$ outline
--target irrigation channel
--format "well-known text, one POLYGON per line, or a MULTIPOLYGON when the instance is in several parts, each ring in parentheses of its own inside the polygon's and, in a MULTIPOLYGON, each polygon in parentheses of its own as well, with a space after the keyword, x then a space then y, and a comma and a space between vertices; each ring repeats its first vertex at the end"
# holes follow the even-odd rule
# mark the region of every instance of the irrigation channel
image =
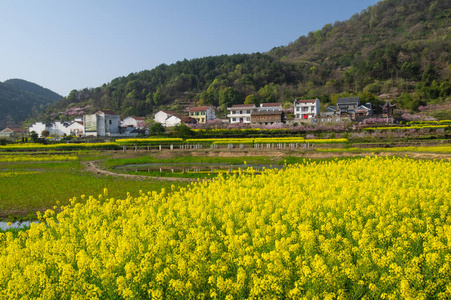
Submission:
POLYGON ((158 163, 150 163, 146 164, 135 164, 118 166, 114 169, 120 172, 147 172, 174 173, 178 174, 193 173, 207 173, 211 174, 220 173, 232 173, 237 172, 240 170, 244 171, 249 168, 252 168, 256 173, 260 173, 265 169, 281 169, 285 167, 282 165, 258 164, 239 164, 211 163, 168 163, 164 164, 158 163))
POLYGON ((24 221, 20 222, 18 221, 12 222, 10 226, 7 226, 7 223, 9 222, 0 221, 0 229, 4 231, 4 230, 9 229, 11 229, 25 227, 31 226, 30 225, 32 221, 24 221))

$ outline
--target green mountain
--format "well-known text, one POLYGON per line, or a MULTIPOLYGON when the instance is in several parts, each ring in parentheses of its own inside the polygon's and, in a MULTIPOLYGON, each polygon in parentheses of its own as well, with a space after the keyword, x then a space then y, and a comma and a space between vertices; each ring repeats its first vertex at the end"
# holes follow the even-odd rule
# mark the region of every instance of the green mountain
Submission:
POLYGON ((363 101, 379 104, 379 97, 399 103, 398 107, 414 111, 420 105, 450 100, 451 90, 451 21, 451 2, 436 0, 384 0, 345 21, 325 25, 322 29, 301 37, 286 46, 276 47, 265 53, 227 55, 180 61, 170 65, 161 65, 153 69, 131 74, 114 79, 109 83, 97 88, 71 92, 69 96, 58 102, 46 111, 47 116, 61 114, 69 108, 82 107, 88 110, 111 109, 124 116, 129 115, 144 116, 161 109, 183 111, 187 106, 196 104, 217 106, 224 111, 228 105, 243 103, 283 102, 291 103, 296 98, 319 97, 323 103, 334 102, 341 95, 359 95, 363 101))
POLYGON ((16 79, 12 79, 1 83, 0 81, 0 130, 8 126, 13 127, 19 126, 25 119, 35 116, 36 117, 50 105, 63 97, 36 84, 24 80, 16 79))
POLYGON ((19 79, 10 79, 3 82, 6 84, 15 88, 22 91, 35 94, 51 101, 55 101, 59 100, 63 97, 62 96, 48 89, 34 83, 25 80, 19 79))

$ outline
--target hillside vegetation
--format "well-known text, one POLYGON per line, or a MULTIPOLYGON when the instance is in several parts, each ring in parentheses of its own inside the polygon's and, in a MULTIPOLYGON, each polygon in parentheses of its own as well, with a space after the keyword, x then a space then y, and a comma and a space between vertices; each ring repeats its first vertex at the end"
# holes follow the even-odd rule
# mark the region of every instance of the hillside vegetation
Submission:
POLYGON ((0 81, 0 130, 7 126, 11 127, 15 127, 24 120, 29 117, 36 116, 52 103, 62 98, 62 96, 55 93, 50 90, 33 83, 19 79, 11 79, 1 83, 0 81))
POLYGON ((380 98, 397 102, 400 109, 415 110, 421 105, 449 100, 451 93, 451 77, 450 58, 451 42, 451 1, 426 0, 422 1, 408 0, 384 0, 355 15, 347 21, 324 25, 322 29, 300 37, 289 45, 274 48, 266 53, 224 55, 220 56, 180 61, 170 65, 163 64, 153 69, 131 74, 114 79, 109 83, 95 89, 73 90, 70 95, 47 110, 47 116, 58 114, 62 115, 72 107, 83 107, 89 111, 100 109, 111 109, 124 116, 129 115, 144 116, 163 108, 181 112, 189 105, 213 105, 223 110, 231 104, 273 102, 291 102, 296 98, 306 98, 319 97, 323 103, 334 102, 341 95, 356 95, 361 97, 362 102, 371 102, 377 106, 380 98))

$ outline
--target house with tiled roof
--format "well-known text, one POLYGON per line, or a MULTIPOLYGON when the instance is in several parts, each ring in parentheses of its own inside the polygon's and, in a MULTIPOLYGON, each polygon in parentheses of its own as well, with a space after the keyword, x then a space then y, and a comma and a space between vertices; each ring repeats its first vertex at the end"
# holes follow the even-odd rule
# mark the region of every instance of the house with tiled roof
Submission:
POLYGON ((145 122, 146 118, 145 117, 141 117, 129 116, 125 118, 124 118, 121 123, 122 123, 122 127, 125 127, 132 126, 135 128, 141 129, 145 128, 145 122))
POLYGON ((238 123, 251 123, 251 113, 258 110, 258 108, 254 105, 256 104, 243 104, 239 105, 234 105, 231 107, 226 108, 230 112, 227 114, 227 118, 229 118, 231 124, 238 123))
POLYGON ((73 121, 66 126, 66 135, 71 136, 79 137, 84 136, 84 126, 82 121, 73 121))
POLYGON ((12 127, 8 127, 0 131, 0 138, 16 139, 26 137, 27 133, 26 129, 22 128, 12 127))
POLYGON ((208 121, 213 120, 216 118, 214 108, 210 106, 203 106, 199 107, 194 107, 190 109, 189 110, 189 117, 194 118, 197 122, 197 124, 204 124, 208 121))
POLYGON ((317 117, 319 113, 320 109, 320 102, 318 98, 315 99, 297 100, 294 101, 294 109, 295 119, 311 119, 317 117))
POLYGON ((358 108, 360 105, 360 98, 358 97, 344 97, 342 98, 338 98, 337 102, 337 106, 339 107, 341 114, 342 115, 347 115, 354 119, 358 108))

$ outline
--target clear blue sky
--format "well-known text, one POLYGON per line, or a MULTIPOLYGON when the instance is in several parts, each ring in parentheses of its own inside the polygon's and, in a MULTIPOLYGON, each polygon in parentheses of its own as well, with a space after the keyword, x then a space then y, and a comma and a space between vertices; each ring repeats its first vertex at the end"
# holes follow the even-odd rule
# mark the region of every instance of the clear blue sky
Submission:
POLYGON ((277 46, 286 45, 309 32, 320 29, 326 24, 349 19, 353 15, 378 2, 377 0, 241 0, 123 0, 75 0, 3 0, 0 5, 0 81, 15 78, 31 81, 65 96, 72 90, 100 86, 119 76, 126 76, 130 73, 153 68, 163 63, 170 64, 180 60, 225 54, 265 52, 277 46))

